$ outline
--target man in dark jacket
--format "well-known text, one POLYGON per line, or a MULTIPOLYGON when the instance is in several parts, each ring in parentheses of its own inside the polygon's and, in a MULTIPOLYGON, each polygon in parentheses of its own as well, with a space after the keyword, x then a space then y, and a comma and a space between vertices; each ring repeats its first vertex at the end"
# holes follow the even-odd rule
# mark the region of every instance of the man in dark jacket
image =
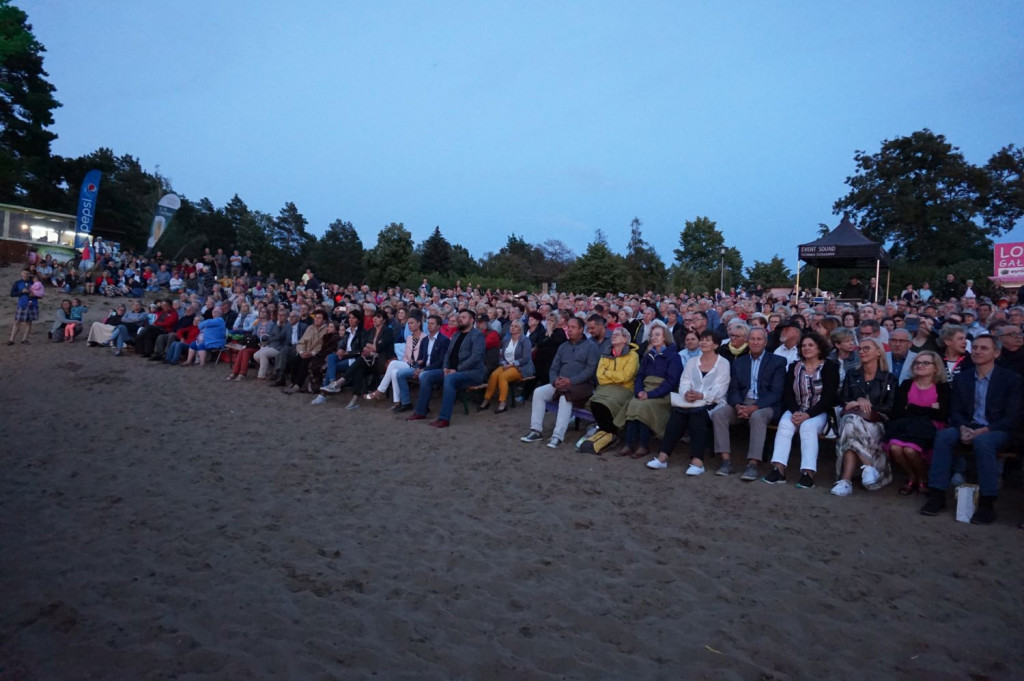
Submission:
POLYGON ((270 387, 283 387, 286 383, 286 378, 289 374, 296 359, 296 347, 307 329, 308 325, 300 321, 300 315, 298 309, 293 309, 290 313, 282 334, 283 338, 283 344, 275 360, 275 380, 270 387))
POLYGON ((998 453, 1010 442, 1020 413, 1021 401, 1021 378, 1013 372, 995 364, 1001 350, 998 339, 986 334, 974 339, 971 352, 974 369, 959 372, 953 380, 948 428, 939 431, 935 439, 932 462, 929 477, 929 498, 919 511, 925 515, 936 515, 946 507, 946 490, 949 485, 955 449, 972 448, 976 460, 980 493, 978 507, 970 521, 975 524, 989 524, 995 521, 994 503, 998 493, 999 472, 998 453))
POLYGON ((445 428, 449 426, 456 397, 459 391, 474 385, 480 384, 486 379, 484 366, 485 338, 475 326, 475 313, 468 309, 458 312, 458 330, 451 338, 441 370, 422 371, 419 376, 420 390, 416 407, 413 414, 407 420, 413 421, 425 419, 434 387, 442 386, 442 405, 437 419, 429 424, 434 427, 445 428))
MULTIPOLYGON (((416 368, 410 376, 418 380, 423 372, 443 370, 444 361, 451 341, 440 332, 441 318, 437 315, 430 315, 427 320, 426 331, 426 337, 420 341, 414 361, 416 368)), ((393 411, 400 412, 412 410, 408 380, 409 376, 399 371, 394 378, 400 397, 400 405, 393 411)))
POLYGON ((947 301, 953 298, 960 298, 964 289, 956 279, 954 274, 948 273, 945 281, 942 285, 940 291, 940 300, 947 301))
POLYGON ((750 329, 747 341, 749 353, 736 358, 731 364, 731 380, 726 404, 721 405, 711 413, 714 432, 714 450, 722 456, 722 464, 715 475, 727 475, 732 474, 730 432, 730 426, 745 423, 749 425, 750 433, 746 468, 741 478, 745 482, 759 479, 759 465, 763 457, 764 447, 768 425, 782 414, 782 397, 787 365, 784 358, 766 351, 767 331, 759 326, 750 329))

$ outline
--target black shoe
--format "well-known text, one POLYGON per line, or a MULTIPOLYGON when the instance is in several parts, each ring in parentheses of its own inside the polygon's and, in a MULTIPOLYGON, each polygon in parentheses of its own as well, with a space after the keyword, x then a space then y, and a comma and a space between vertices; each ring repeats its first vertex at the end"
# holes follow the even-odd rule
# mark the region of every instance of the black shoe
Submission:
POLYGON ((920 508, 920 514, 928 516, 935 516, 947 508, 945 490, 937 490, 929 488, 928 498, 924 505, 920 508))
POLYGON ((801 476, 796 486, 799 489, 809 489, 814 487, 814 479, 806 472, 801 474, 801 476))
POLYGON ((411 411, 413 410, 413 406, 410 404, 402 404, 392 408, 395 413, 401 413, 411 411))
POLYGON ((53 339, 53 335, 51 331, 48 331, 47 334, 48 339, 52 340, 53 339))
POLYGON ((995 497, 980 497, 978 507, 970 519, 971 524, 992 524, 996 519, 996 514, 994 510, 994 505, 995 497))
POLYGON ((786 484, 785 476, 778 469, 773 466, 770 471, 766 476, 762 477, 762 481, 769 484, 786 484))
POLYGON ((972 524, 992 524, 996 519, 996 514, 993 508, 978 508, 972 516, 970 522, 972 524))

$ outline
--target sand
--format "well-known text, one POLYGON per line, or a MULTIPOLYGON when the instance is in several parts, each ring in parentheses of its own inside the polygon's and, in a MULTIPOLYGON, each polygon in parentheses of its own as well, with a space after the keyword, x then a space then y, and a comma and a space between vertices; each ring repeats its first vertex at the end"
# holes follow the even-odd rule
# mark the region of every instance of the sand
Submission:
MULTIPOLYGON (((997 524, 984 528, 916 514, 921 499, 899 497, 894 486, 844 499, 828 495, 834 454, 823 455, 816 489, 806 491, 715 477, 685 478, 682 451, 665 471, 649 471, 640 462, 518 442, 528 425, 528 409, 465 415, 458 409, 447 431, 404 421, 377 404, 346 412, 342 398, 317 407, 258 382, 226 383, 227 367, 173 368, 95 348, 47 344, 41 322, 28 346, 0 347, 0 679, 756 679, 1020 679, 1024 673, 1024 650, 1020 647, 1022 532, 1016 529, 1024 500, 1017 490, 1002 494, 997 524)), ((14 310, 10 299, 0 329, 6 340, 14 310)), ((0 269, 0 286, 6 291, 16 271, 0 269)), ((58 298, 49 297, 41 319, 50 319, 58 298)))

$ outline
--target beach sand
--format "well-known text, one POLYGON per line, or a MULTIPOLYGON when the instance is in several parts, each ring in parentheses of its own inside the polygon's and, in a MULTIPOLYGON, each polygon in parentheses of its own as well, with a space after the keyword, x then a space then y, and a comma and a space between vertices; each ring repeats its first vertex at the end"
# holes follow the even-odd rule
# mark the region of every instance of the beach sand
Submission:
MULTIPOLYGON (((312 407, 306 395, 287 396, 255 380, 227 383, 228 366, 176 368, 85 346, 46 343, 47 322, 39 322, 28 346, 0 347, 0 679, 229 679, 1020 679, 1024 673, 1021 637, 1023 533, 1016 529, 1024 499, 1018 490, 1003 493, 995 526, 957 524, 951 512, 929 519, 916 513, 922 499, 898 497, 895 486, 842 499, 829 496, 834 454, 823 455, 815 490, 713 477, 684 478, 685 446, 665 471, 650 471, 640 462, 518 442, 528 428, 528 409, 465 415, 459 406, 449 430, 406 422, 377 404, 346 412, 343 397, 312 407)), ((0 329, 6 341, 15 301, 8 299, 0 329)), ((49 294, 41 319, 48 320, 61 297, 49 294)), ((92 297, 88 322, 101 317, 102 300, 92 297)), ((18 272, 0 269, 4 292, 18 272)))

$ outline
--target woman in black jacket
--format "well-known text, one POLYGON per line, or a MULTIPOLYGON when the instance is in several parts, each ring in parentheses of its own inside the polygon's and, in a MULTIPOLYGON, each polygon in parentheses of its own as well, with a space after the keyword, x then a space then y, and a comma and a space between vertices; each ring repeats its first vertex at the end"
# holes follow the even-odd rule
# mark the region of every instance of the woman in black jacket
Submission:
POLYGON ((540 341, 534 345, 536 352, 534 359, 534 364, 537 378, 536 387, 550 383, 549 371, 552 363, 559 346, 567 340, 565 332, 559 325, 559 316, 552 311, 547 318, 544 334, 540 341))
POLYGON ((799 430, 801 449, 801 476, 797 485, 799 490, 814 487, 814 476, 817 469, 818 437, 835 418, 834 408, 837 403, 839 388, 839 365, 826 358, 828 346, 824 338, 815 332, 806 332, 799 343, 801 358, 789 366, 783 391, 783 402, 785 410, 779 421, 771 463, 774 468, 761 480, 770 484, 784 484, 793 438, 799 430))
POLYGON ((896 378, 889 372, 884 346, 876 338, 863 338, 858 351, 861 366, 847 371, 840 392, 840 405, 842 409, 836 450, 838 454, 836 466, 838 479, 830 492, 837 496, 847 496, 853 491, 852 479, 859 472, 864 487, 875 492, 891 482, 892 476, 887 453, 881 447, 886 422, 894 408, 896 392, 896 378))
POLYGON ((379 308, 373 314, 372 328, 364 332, 364 344, 359 357, 351 363, 344 376, 344 384, 352 385, 353 395, 346 409, 358 409, 360 396, 367 392, 367 387, 372 380, 378 380, 383 374, 389 361, 395 358, 394 347, 394 335, 391 327, 388 323, 387 313, 379 308))

